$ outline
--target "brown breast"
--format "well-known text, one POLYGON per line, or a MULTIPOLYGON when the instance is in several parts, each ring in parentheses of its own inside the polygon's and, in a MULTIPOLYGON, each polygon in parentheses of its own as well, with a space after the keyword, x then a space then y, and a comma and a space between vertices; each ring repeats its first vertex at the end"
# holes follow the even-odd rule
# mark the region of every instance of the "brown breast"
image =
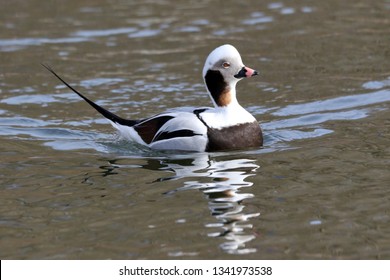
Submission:
POLYGON ((209 152, 225 150, 240 149, 254 147, 258 147, 262 146, 263 142, 263 138, 261 129, 257 121, 256 122, 240 124, 235 126, 219 129, 208 128, 208 135, 209 141, 206 150, 209 152))

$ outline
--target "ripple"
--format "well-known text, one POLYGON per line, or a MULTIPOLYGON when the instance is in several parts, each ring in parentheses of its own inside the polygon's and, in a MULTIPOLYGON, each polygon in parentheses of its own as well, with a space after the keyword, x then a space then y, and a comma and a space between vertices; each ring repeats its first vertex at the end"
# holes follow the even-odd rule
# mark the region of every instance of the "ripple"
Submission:
POLYGON ((207 19, 199 19, 197 20, 193 20, 191 23, 195 25, 209 25, 211 22, 207 19))
POLYGON ((43 104, 59 102, 63 102, 65 100, 63 99, 72 100, 76 100, 76 98, 74 94, 66 93, 64 94, 51 94, 53 95, 45 94, 20 95, 11 97, 0 100, 0 103, 4 103, 10 105, 32 104, 43 104))
MULTIPOLYGON (((287 7, 281 2, 275 2, 268 4, 268 9, 273 10, 277 10, 280 14, 284 15, 288 15, 293 14, 296 12, 296 9, 291 7, 287 7)), ((314 10, 314 8, 308 6, 304 6, 300 8, 300 11, 303 13, 312 13, 314 10)))
POLYGON ((220 29, 213 32, 213 35, 220 36, 224 36, 229 34, 240 33, 245 31, 245 29, 243 28, 232 27, 230 28, 224 29, 220 29))
POLYGON ((199 32, 202 30, 197 26, 184 26, 179 28, 178 28, 174 31, 179 32, 186 32, 190 33, 199 32))
POLYGON ((5 118, 0 118, 0 127, 3 126, 7 126, 26 127, 41 127, 46 126, 50 123, 49 122, 37 119, 35 119, 24 117, 7 117, 5 118))
MULTIPOLYGON (((297 140, 310 139, 324 136, 335 132, 332 130, 320 128, 316 128, 310 131, 306 131, 287 129, 280 129, 266 134, 265 137, 267 147, 271 146, 272 147, 276 146, 277 143, 281 142, 288 142, 297 140)), ((285 146, 280 146, 279 150, 291 149, 291 147, 285 146)), ((274 150, 269 150, 270 153, 274 150)))
POLYGON ((311 225, 321 225, 322 223, 322 221, 320 220, 312 220, 308 223, 311 225))
POLYGON ((366 89, 381 89, 385 87, 390 87, 390 77, 387 78, 387 79, 380 81, 370 81, 363 84, 362 87, 366 89))
POLYGON ((193 257, 199 255, 199 253, 197 252, 189 252, 177 251, 175 252, 169 252, 168 255, 170 257, 193 257))
POLYGON ((243 20, 242 23, 246 25, 254 25, 264 23, 268 23, 273 21, 273 17, 271 16, 262 16, 264 17, 259 17, 243 20))
POLYGON ((293 118, 286 119, 274 121, 262 124, 265 129, 276 129, 293 127, 300 126, 306 127, 311 125, 320 124, 328 121, 335 120, 354 120, 363 118, 367 117, 370 110, 366 109, 359 110, 354 110, 337 112, 323 113, 309 114, 293 118))
POLYGON ((283 7, 284 5, 283 3, 279 2, 273 2, 269 4, 268 5, 268 9, 279 9, 283 7))
POLYGON ((53 39, 45 38, 28 38, 6 39, 0 39, 0 51, 9 52, 16 51, 24 48, 30 46, 37 46, 45 44, 51 44, 72 43, 76 43, 85 42, 89 40, 87 38, 77 37, 69 37, 67 38, 57 38, 53 39))
POLYGON ((112 134, 107 134, 91 131, 84 131, 67 128, 58 127, 62 125, 62 121, 45 121, 38 119, 23 117, 6 117, 4 118, 0 118, 0 136, 11 136, 22 139, 40 140, 45 142, 44 145, 51 147, 57 150, 93 149, 102 152, 108 152, 107 148, 104 144, 99 142, 99 139, 104 139, 106 142, 108 138, 112 143, 112 134))
POLYGON ((134 38, 149 37, 157 35, 161 33, 161 29, 146 29, 140 30, 135 27, 120 27, 118 28, 108 29, 86 30, 81 30, 71 33, 69 37, 55 38, 44 38, 40 37, 36 38, 30 38, 32 37, 24 38, 0 39, 0 51, 7 52, 17 51, 24 48, 31 46, 38 46, 46 44, 55 44, 74 43, 78 43, 90 41, 94 38, 99 37, 116 36, 114 35, 129 34, 129 38, 134 38))
POLYGON ((102 153, 106 153, 110 151, 104 146, 93 140, 87 141, 86 140, 82 141, 79 139, 75 140, 63 140, 49 141, 44 144, 44 146, 50 147, 54 149, 54 150, 65 151, 78 150, 87 149, 91 149, 102 153))
POLYGON ((314 8, 307 6, 305 6, 301 8, 301 12, 304 13, 310 13, 314 12, 314 8))
POLYGON ((100 37, 109 36, 132 33, 137 31, 138 29, 134 27, 125 27, 121 28, 108 29, 94 30, 81 30, 73 33, 74 36, 79 37, 85 37, 89 38, 94 37, 100 37))
POLYGON ((152 37, 160 34, 161 32, 161 30, 157 29, 143 29, 145 30, 140 30, 129 35, 127 36, 130 38, 137 38, 152 37))
POLYGON ((106 85, 112 85, 126 80, 119 78, 95 78, 93 79, 85 80, 80 82, 80 84, 82 87, 89 88, 97 86, 106 85))
POLYGON ((280 12, 282 15, 288 15, 293 14, 295 13, 295 9, 293 8, 287 7, 285 7, 281 9, 280 12))
MULTIPOLYGON (((371 105, 381 104, 390 101, 390 91, 382 88, 386 87, 390 85, 390 78, 383 81, 373 81, 362 84, 364 88, 377 89, 382 89, 369 93, 352 95, 305 103, 291 105, 281 108, 260 108, 254 107, 249 111, 254 112, 259 114, 270 113, 271 115, 283 117, 282 119, 261 123, 264 133, 265 142, 267 147, 273 147, 280 142, 288 142, 296 140, 320 137, 332 133, 332 130, 322 128, 321 125, 329 121, 342 120, 354 120, 366 118, 372 112, 385 109, 382 107, 367 107, 371 105)), ((270 150, 264 149, 263 152, 273 152, 272 148, 270 150)), ((289 149, 289 147, 284 146, 280 149, 289 149)))
POLYGON ((325 111, 332 111, 345 109, 357 107, 366 106, 380 103, 390 101, 390 90, 381 90, 370 93, 356 95, 344 96, 330 99, 326 100, 317 101, 301 104, 289 105, 274 112, 271 114, 278 116, 282 116, 299 115, 325 111))

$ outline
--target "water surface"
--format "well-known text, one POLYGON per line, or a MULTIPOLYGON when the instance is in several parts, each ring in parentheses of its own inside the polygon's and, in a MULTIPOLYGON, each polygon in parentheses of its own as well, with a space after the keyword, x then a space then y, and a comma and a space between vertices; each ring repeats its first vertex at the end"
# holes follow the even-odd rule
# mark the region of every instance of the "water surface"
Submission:
POLYGON ((174 1, 150 1, 140 4, 109 0, 81 1, 53 1, 43 4, 39 1, 3 2, 0 14, 0 166, 0 258, 5 259, 291 259, 390 259, 389 173, 390 157, 390 70, 389 1, 327 1, 323 3, 308 1, 254 1, 223 3, 205 1, 189 4, 179 4, 174 1), (222 153, 173 153, 150 151, 119 139, 112 127, 91 108, 57 81, 40 64, 47 63, 73 85, 99 104, 123 117, 142 118, 170 108, 182 106, 211 106, 201 76, 204 60, 212 48, 229 42, 239 49, 247 66, 260 70, 261 76, 240 82, 237 88, 240 102, 259 120, 265 135, 264 148, 222 153))

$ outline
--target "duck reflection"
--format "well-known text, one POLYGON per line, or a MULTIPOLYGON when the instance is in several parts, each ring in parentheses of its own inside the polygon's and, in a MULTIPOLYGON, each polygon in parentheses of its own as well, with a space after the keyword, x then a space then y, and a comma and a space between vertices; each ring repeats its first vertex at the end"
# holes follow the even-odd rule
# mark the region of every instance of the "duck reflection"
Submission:
POLYGON ((174 172, 174 176, 157 179, 161 181, 180 179, 187 179, 182 187, 168 192, 166 194, 174 194, 175 192, 192 190, 196 189, 202 191, 207 199, 209 208, 213 217, 215 217, 215 222, 206 224, 206 227, 212 229, 207 236, 225 239, 219 246, 228 253, 235 254, 246 254, 256 252, 256 248, 250 248, 248 242, 252 240, 256 237, 251 231, 253 226, 250 222, 251 219, 260 215, 260 213, 248 213, 245 208, 244 200, 255 196, 251 193, 243 192, 243 188, 249 188, 254 184, 245 180, 249 177, 255 175, 256 171, 259 167, 254 160, 246 159, 222 159, 212 158, 208 155, 204 154, 190 159, 185 159, 163 160, 159 163, 164 167, 160 166, 159 170, 169 170, 174 172))

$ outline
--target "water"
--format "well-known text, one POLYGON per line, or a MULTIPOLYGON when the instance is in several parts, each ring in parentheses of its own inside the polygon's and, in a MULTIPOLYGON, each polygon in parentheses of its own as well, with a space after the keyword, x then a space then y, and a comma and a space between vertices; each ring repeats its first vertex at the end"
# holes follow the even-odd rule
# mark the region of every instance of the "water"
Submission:
POLYGON ((390 102, 390 64, 389 1, 327 1, 323 3, 306 1, 250 1, 225 4, 209 1, 181 4, 171 1, 132 4, 125 1, 53 1, 43 4, 37 1, 3 2, 0 14, 0 155, 0 258, 5 259, 293 259, 390 259, 389 173, 390 102), (150 151, 119 139, 108 123, 48 73, 40 64, 47 63, 68 81, 93 100, 123 117, 142 118, 173 107, 211 105, 200 76, 204 60, 213 47, 229 42, 239 49, 246 64, 260 71, 261 75, 238 84, 238 99, 260 122, 265 134, 265 147, 258 149, 221 153, 173 153, 150 151))

